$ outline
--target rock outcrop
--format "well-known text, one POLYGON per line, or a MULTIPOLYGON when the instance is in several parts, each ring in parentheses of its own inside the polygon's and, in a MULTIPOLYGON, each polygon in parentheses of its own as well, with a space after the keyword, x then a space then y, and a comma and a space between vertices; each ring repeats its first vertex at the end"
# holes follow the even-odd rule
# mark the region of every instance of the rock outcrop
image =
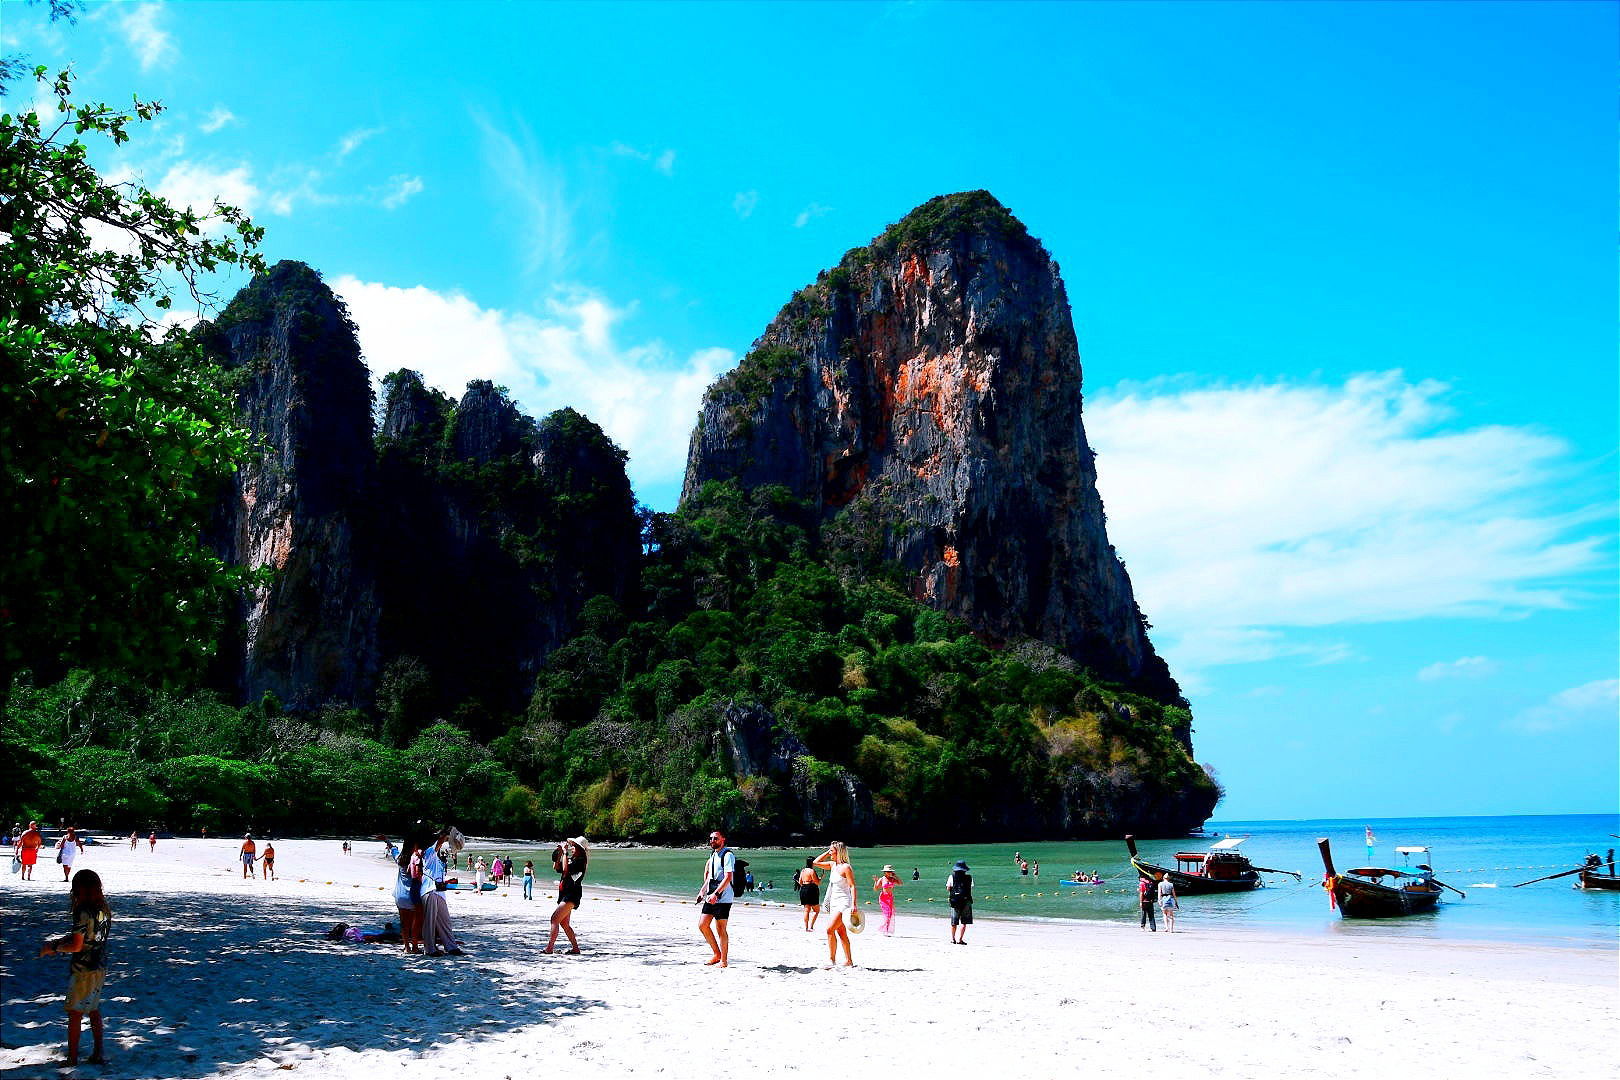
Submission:
POLYGON ((1081 365, 1067 297, 1055 261, 1001 204, 983 191, 934 198, 794 296, 735 369, 710 387, 691 443, 683 501, 711 480, 733 479, 746 488, 780 484, 813 509, 826 547, 857 569, 899 565, 918 599, 961 618, 992 642, 1030 637, 1052 644, 1092 671, 1163 701, 1181 702, 1179 688, 1149 640, 1124 566, 1108 541, 1093 459, 1081 422, 1081 365))
POLYGON ((271 691, 290 707, 370 706, 388 665, 400 660, 429 677, 431 713, 455 717, 483 738, 505 730, 501 715, 520 708, 544 659, 571 634, 584 601, 599 593, 621 600, 637 576, 640 534, 623 454, 591 421, 566 408, 536 424, 491 382, 473 381, 458 404, 405 370, 387 377, 379 435, 374 442, 370 379, 346 310, 313 269, 285 261, 241 291, 214 326, 201 330, 237 379, 240 414, 263 451, 239 474, 220 516, 216 546, 231 564, 272 571, 268 583, 251 587, 226 642, 223 680, 249 701, 271 691))
POLYGON ((353 326, 341 304, 307 265, 284 261, 243 289, 208 333, 238 381, 237 396, 245 426, 262 449, 235 477, 216 540, 227 563, 274 572, 269 582, 247 589, 225 662, 227 675, 248 701, 272 692, 285 703, 311 706, 330 700, 355 701, 368 695, 379 667, 374 536, 366 528, 375 472, 370 435, 371 390, 353 326))

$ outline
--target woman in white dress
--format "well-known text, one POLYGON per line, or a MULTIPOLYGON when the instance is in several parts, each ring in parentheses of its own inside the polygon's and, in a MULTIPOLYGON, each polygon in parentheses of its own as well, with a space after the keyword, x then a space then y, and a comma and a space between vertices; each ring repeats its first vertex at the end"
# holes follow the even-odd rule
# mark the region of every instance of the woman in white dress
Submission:
POLYGON ((824 913, 831 917, 826 930, 829 950, 829 968, 837 964, 837 944, 842 943, 845 958, 844 966, 853 966, 846 920, 855 911, 856 885, 846 845, 836 841, 831 843, 826 851, 814 861, 814 866, 827 870, 829 878, 822 906, 824 913))

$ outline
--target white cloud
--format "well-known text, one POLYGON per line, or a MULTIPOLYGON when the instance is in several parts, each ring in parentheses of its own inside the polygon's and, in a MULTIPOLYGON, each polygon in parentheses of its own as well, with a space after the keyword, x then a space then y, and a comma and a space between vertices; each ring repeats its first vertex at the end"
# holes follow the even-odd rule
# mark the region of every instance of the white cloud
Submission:
POLYGON ((1620 679, 1609 678, 1592 681, 1554 694, 1546 702, 1523 710, 1506 723, 1506 728, 1526 734, 1542 734, 1572 728, 1594 719, 1613 726, 1620 703, 1620 679))
POLYGON ((1098 458, 1099 483, 1109 515, 1110 538, 1127 561, 1139 600, 1175 670, 1298 654, 1321 660, 1344 658, 1344 648, 1310 644, 1309 628, 1441 616, 1505 615, 1569 605, 1569 578, 1592 571, 1602 563, 1600 540, 1573 531, 1599 516, 1596 512, 1554 513, 1547 502, 1570 449, 1563 441, 1525 428, 1493 426, 1446 430, 1441 383, 1410 383, 1397 372, 1354 377, 1340 387, 1282 383, 1198 389, 1166 383, 1105 391, 1087 403, 1085 423, 1098 458))
POLYGON ((616 141, 609 146, 609 151, 612 155, 650 163, 655 170, 666 176, 672 176, 677 155, 675 149, 665 149, 657 153, 642 150, 624 143, 616 141))
POLYGON ((237 122, 238 118, 229 110, 221 106, 216 106, 199 125, 200 130, 206 134, 214 134, 226 126, 237 122))
POLYGON ((191 161, 183 161, 172 166, 153 189, 178 207, 189 207, 199 213, 208 213, 216 200, 250 212, 258 201, 260 192, 253 180, 251 168, 243 163, 224 170, 191 161))
POLYGON ((810 221, 823 216, 830 212, 832 208, 824 206, 814 201, 795 217, 794 228, 804 228, 810 221))
POLYGON ((681 359, 659 341, 629 344, 619 341, 614 329, 627 310, 613 307, 599 297, 583 294, 550 303, 546 318, 483 308, 462 294, 365 282, 346 276, 331 283, 350 307, 369 366, 375 376, 403 367, 420 371, 427 382, 458 397, 469 379, 488 379, 508 387, 525 410, 538 417, 564 405, 574 407, 600 425, 630 456, 630 470, 638 491, 652 484, 678 483, 684 471, 688 440, 705 388, 737 359, 731 351, 717 348, 701 349, 681 359))
POLYGON ((1419 670, 1416 677, 1421 681, 1433 681, 1451 678, 1481 678, 1497 671, 1497 664, 1485 656, 1467 656, 1448 662, 1436 662, 1419 670))
POLYGON ((513 239, 525 259, 525 270, 555 283, 564 280, 573 261, 572 238, 574 210, 561 171, 545 157, 528 127, 519 120, 509 133, 475 110, 472 115, 482 135, 482 154, 485 170, 503 192, 506 203, 521 216, 521 228, 513 231, 513 239))
POLYGON ((379 202, 386 209, 397 209, 415 195, 424 190, 424 183, 420 177, 403 175, 396 175, 390 179, 388 189, 379 202))
POLYGON ((341 159, 347 156, 367 141, 386 130, 382 127, 358 129, 347 133, 341 137, 336 152, 337 158, 341 159))
POLYGON ((740 192, 735 195, 732 205, 734 211, 739 218, 746 219, 752 215, 757 207, 759 200, 759 194, 757 190, 751 190, 744 192, 740 192))
POLYGON ((117 5, 114 9, 119 30, 134 53, 143 71, 170 66, 178 56, 178 49, 171 34, 163 26, 167 18, 165 6, 158 2, 117 5))

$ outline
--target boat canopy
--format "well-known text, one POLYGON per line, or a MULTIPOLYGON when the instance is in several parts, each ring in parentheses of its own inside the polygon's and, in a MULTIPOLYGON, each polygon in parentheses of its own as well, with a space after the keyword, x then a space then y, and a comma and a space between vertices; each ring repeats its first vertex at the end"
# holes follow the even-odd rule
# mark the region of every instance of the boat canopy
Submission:
POLYGON ((1420 877, 1420 874, 1414 874, 1409 871, 1391 868, 1373 867, 1363 867, 1345 870, 1344 873, 1363 877, 1380 877, 1384 876, 1407 877, 1420 877))
POLYGON ((1395 848, 1395 852, 1406 855, 1420 853, 1428 853, 1431 849, 1426 846, 1404 846, 1395 848))
POLYGON ((1211 850, 1218 851, 1235 849, 1244 842, 1249 837, 1229 837, 1229 838, 1221 840, 1212 845, 1211 850))

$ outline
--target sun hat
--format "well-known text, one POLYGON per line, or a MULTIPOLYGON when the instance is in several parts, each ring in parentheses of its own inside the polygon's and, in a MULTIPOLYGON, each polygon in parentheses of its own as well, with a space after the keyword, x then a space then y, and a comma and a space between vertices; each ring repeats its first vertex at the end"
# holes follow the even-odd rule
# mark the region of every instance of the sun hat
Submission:
POLYGON ((882 872, 887 873, 895 872, 892 864, 885 864, 882 868, 882 872))
POLYGON ((860 934, 864 928, 866 920, 863 912, 858 909, 854 909, 849 915, 848 920, 848 926, 851 932, 856 934, 860 934))
POLYGON ((969 869, 968 865, 965 860, 957 860, 954 865, 953 869, 964 871, 968 871, 969 869))
POLYGON ((587 841, 585 837, 581 835, 569 839, 569 841, 581 849, 588 851, 589 849, 587 841))

